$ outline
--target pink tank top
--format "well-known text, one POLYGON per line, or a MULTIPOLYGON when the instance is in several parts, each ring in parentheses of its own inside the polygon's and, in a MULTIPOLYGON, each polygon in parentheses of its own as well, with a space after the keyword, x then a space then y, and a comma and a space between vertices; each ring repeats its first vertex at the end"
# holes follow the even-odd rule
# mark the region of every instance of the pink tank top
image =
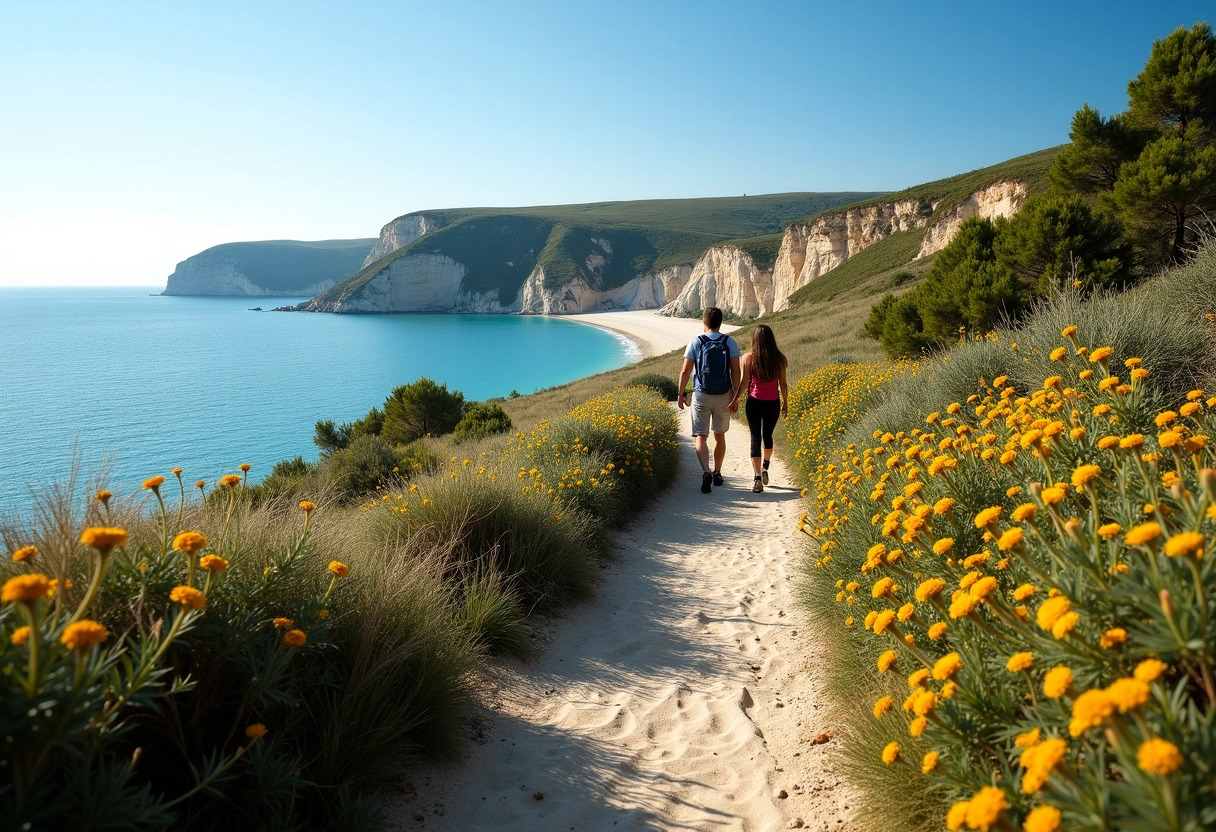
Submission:
POLYGON ((754 373, 750 375, 748 394, 750 398, 761 400, 770 401, 779 399, 779 383, 777 378, 770 381, 760 381, 754 373))

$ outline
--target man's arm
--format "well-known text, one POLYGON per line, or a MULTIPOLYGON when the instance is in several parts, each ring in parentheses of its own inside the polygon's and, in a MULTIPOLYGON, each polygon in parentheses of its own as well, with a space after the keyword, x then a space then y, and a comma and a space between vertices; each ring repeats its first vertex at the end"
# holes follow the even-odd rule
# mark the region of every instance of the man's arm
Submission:
POLYGON ((678 392, 677 403, 679 408, 683 409, 685 405, 685 387, 694 369, 694 362, 690 358, 684 357, 678 383, 678 392))

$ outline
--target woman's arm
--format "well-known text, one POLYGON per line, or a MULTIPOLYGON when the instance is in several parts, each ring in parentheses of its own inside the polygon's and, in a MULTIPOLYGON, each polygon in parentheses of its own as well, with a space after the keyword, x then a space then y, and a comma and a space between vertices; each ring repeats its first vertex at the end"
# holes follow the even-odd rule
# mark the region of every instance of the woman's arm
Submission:
POLYGON ((739 400, 747 395, 747 390, 750 378, 752 355, 750 352, 742 355, 740 379, 733 398, 729 405, 729 409, 732 413, 737 411, 739 400))
POLYGON ((781 408, 781 412, 782 416, 788 416, 789 402, 789 392, 786 367, 783 365, 780 371, 779 382, 779 386, 782 403, 781 408))

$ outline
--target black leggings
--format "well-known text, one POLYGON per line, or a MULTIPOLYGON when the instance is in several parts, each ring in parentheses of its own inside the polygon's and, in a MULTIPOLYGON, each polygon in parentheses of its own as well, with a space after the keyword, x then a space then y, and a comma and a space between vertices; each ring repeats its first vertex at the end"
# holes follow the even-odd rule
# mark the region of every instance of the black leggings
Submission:
POLYGON ((745 405, 745 411, 751 435, 751 458, 761 457, 761 440, 766 449, 773 448, 773 431, 776 425, 780 412, 780 399, 764 400, 755 399, 748 396, 745 405))

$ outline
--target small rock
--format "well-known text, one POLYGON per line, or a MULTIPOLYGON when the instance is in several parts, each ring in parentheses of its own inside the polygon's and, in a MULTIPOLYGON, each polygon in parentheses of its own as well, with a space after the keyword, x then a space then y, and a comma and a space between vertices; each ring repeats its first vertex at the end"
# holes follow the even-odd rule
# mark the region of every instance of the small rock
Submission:
POLYGON ((775 797, 778 799, 784 799, 788 798, 788 793, 785 789, 781 789, 776 792, 775 797))
POLYGON ((793 818, 787 823, 787 828, 794 829, 803 828, 805 824, 804 820, 801 818, 793 818))
POLYGON ((537 792, 532 795, 533 799, 539 801, 544 799, 544 792, 537 792))
POLYGON ((821 733, 812 739, 812 745, 819 745, 827 743, 831 739, 831 735, 828 733, 821 733))

